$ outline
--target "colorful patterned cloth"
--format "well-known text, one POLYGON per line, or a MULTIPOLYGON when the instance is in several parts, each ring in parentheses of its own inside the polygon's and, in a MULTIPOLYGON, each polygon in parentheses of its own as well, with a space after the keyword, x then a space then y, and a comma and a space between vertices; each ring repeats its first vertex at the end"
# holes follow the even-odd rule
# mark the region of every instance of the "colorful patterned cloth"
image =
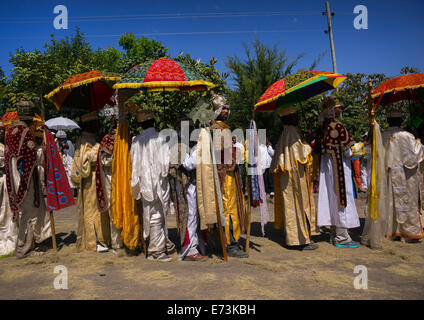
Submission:
POLYGON ((326 91, 336 88, 346 77, 337 73, 322 71, 300 71, 277 81, 268 88, 260 98, 254 107, 255 112, 264 112, 282 108, 294 105, 326 91))
POLYGON ((19 208, 27 192, 36 161, 36 150, 37 152, 36 144, 29 128, 25 125, 21 123, 17 123, 11 126, 5 137, 5 159, 6 181, 10 205, 13 213, 13 220, 14 222, 19 212, 19 208), (16 158, 21 165, 20 176, 20 182, 17 192, 12 186, 11 176, 13 175, 11 164, 12 164, 12 158, 16 158))
POLYGON ((251 198, 250 205, 253 207, 260 207, 261 217, 261 227, 262 233, 264 236, 264 228, 265 224, 269 221, 269 214, 266 202, 266 196, 263 177, 262 170, 259 165, 259 153, 259 145, 257 133, 256 123, 252 120, 249 127, 249 134, 247 142, 247 159, 248 169, 247 171, 250 183, 250 194, 251 198))
POLYGON ((97 206, 100 212, 105 212, 109 207, 109 199, 107 199, 105 188, 105 184, 102 166, 101 157, 101 153, 102 151, 112 155, 114 146, 115 136, 110 134, 104 136, 101 142, 99 150, 97 154, 96 170, 95 175, 96 173, 96 192, 97 196, 96 198, 97 202, 97 206))
POLYGON ((86 105, 90 105, 92 110, 98 110, 104 107, 104 103, 102 103, 104 99, 106 104, 114 92, 109 88, 110 91, 106 90, 107 85, 99 80, 113 81, 117 81, 121 79, 119 76, 107 76, 96 70, 94 70, 89 72, 77 74, 70 77, 60 86, 53 90, 44 97, 52 102, 56 107, 59 110, 73 92, 75 88, 80 88, 80 91, 72 97, 71 106, 73 108, 86 108, 86 105), (88 85, 94 83, 102 83, 95 86, 102 88, 100 90, 92 90, 91 86, 85 87, 88 85), (100 94, 101 95, 93 98, 100 101, 94 101, 95 104, 92 104, 93 94, 96 95, 100 94))
POLYGON ((382 83, 376 88, 372 92, 371 96, 376 104, 376 108, 379 105, 386 106, 399 101, 406 100, 417 102, 424 102, 423 98, 421 95, 424 90, 424 73, 413 73, 390 79, 382 83))
MULTIPOLYGON (((321 150, 323 154, 330 154, 333 160, 334 176, 338 199, 340 209, 341 208, 346 208, 347 203, 346 191, 343 164, 343 152, 354 145, 354 141, 350 134, 342 124, 336 120, 327 120, 324 124, 325 131, 321 141, 321 150)), ((349 180, 347 183, 351 183, 349 180)))
POLYGON ((156 60, 140 64, 135 66, 122 76, 122 79, 114 85, 114 89, 119 89, 128 88, 145 90, 149 91, 166 90, 201 90, 216 87, 213 83, 209 82, 206 78, 191 65, 166 58, 161 58, 156 60))
POLYGON ((46 127, 45 130, 45 144, 46 148, 45 159, 46 189, 46 196, 47 210, 51 211, 55 211, 74 205, 75 203, 73 195, 66 172, 53 135, 46 127))

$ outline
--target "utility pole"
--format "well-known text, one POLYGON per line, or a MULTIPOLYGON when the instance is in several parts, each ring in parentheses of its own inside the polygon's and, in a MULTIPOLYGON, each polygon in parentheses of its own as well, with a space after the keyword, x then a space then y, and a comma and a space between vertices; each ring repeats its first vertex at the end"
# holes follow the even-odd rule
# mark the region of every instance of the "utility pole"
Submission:
POLYGON ((323 12, 323 15, 327 14, 328 30, 325 30, 324 32, 329 34, 329 36, 331 51, 333 67, 333 72, 336 73, 337 73, 337 69, 335 53, 333 37, 332 30, 331 20, 331 16, 334 16, 334 12, 333 14, 332 12, 330 17, 330 10, 329 3, 327 0, 325 4, 326 6, 326 12, 323 12))

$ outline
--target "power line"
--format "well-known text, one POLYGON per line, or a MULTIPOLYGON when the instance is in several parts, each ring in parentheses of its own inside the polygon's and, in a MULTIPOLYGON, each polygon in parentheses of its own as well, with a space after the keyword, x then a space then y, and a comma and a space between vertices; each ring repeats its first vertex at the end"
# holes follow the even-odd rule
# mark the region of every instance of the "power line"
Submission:
MULTIPOLYGON (((168 32, 146 33, 137 33, 133 36, 157 36, 180 35, 195 35, 218 34, 237 34, 260 33, 290 33, 313 32, 318 32, 322 29, 300 29, 298 30, 246 30, 224 31, 209 31, 187 32, 168 32)), ((41 37, 0 37, 0 40, 18 40, 41 39, 48 39, 51 37, 45 36, 41 37)), ((84 34, 85 37, 90 38, 115 37, 119 37, 124 34, 109 34, 87 35, 84 34)))
MULTIPOLYGON (((263 12, 227 12, 215 13, 211 12, 207 13, 185 13, 163 14, 141 14, 119 15, 80 16, 73 16, 69 17, 69 20, 75 22, 94 22, 117 21, 140 20, 176 19, 199 18, 224 18, 247 17, 282 16, 297 16, 301 15, 305 16, 318 15, 322 13, 318 11, 310 11, 304 10, 302 11, 285 11, 263 12)), ((55 16, 48 17, 24 17, 0 18, 0 23, 50 23, 55 16), (20 21, 22 20, 29 20, 27 21, 20 21)), ((393 17, 418 18, 423 18, 424 14, 410 14, 388 13, 368 13, 369 16, 393 17)), ((338 15, 347 15, 354 16, 354 12, 337 12, 338 15)))
MULTIPOLYGON (((284 12, 256 12, 210 13, 195 13, 173 14, 165 14, 121 15, 99 16, 77 16, 69 17, 69 20, 75 22, 96 22, 128 20, 154 20, 165 19, 210 18, 228 18, 245 17, 278 16, 319 15, 318 11, 288 11, 284 12)), ((50 17, 32 17, 24 18, 26 17, 8 18, 0 19, 0 23, 50 23, 55 16, 50 17), (16 21, 18 20, 30 20, 28 21, 16 21)))
MULTIPOLYGON (((294 29, 292 30, 245 30, 223 31, 215 31, 171 32, 142 33, 135 33, 134 36, 164 36, 187 35, 228 34, 238 34, 261 33, 297 33, 320 32, 323 30, 319 29, 300 29, 296 30, 294 29)), ((379 34, 402 35, 406 33, 402 31, 375 31, 365 30, 361 31, 355 30, 341 30, 333 30, 334 33, 346 33, 379 34)), ((31 36, 29 37, 0 37, 0 40, 37 40, 50 39, 50 36, 46 36, 38 37, 31 36)), ((89 35, 84 34, 84 37, 89 38, 105 38, 120 37, 125 33, 119 34, 96 34, 89 35)), ((412 31, 408 31, 408 34, 423 34, 424 30, 414 30, 412 31)))

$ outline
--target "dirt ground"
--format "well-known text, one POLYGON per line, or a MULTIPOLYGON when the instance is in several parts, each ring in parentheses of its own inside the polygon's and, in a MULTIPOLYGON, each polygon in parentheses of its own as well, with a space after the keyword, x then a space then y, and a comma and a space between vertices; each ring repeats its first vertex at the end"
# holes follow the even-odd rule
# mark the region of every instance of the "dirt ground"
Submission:
MULTIPOLYGON (((246 259, 231 258, 226 262, 214 255, 202 262, 177 261, 177 253, 172 254, 173 262, 149 262, 143 255, 129 256, 122 250, 117 252, 97 253, 75 249, 77 223, 75 207, 55 213, 56 231, 59 248, 58 253, 50 249, 45 255, 18 260, 14 257, 0 258, 0 299, 156 299, 160 300, 171 299, 193 300, 198 299, 280 299, 424 299, 424 243, 404 244, 398 241, 385 240, 383 250, 377 251, 364 246, 357 248, 338 248, 328 244, 329 234, 325 233, 315 238, 320 248, 313 251, 294 250, 285 246, 282 232, 273 229, 273 202, 269 199, 268 204, 271 220, 266 226, 266 236, 261 237, 259 209, 253 211, 250 256, 246 259), (368 289, 354 289, 354 267, 362 264, 368 269, 368 289), (68 273, 68 290, 54 290, 54 279, 59 275, 54 273, 54 268, 59 265, 66 266, 68 273)), ((170 237, 176 243, 175 217, 168 217, 170 237)), ((363 227, 365 196, 361 194, 357 204, 363 227)), ((362 229, 351 229, 353 239, 358 241, 362 229)))

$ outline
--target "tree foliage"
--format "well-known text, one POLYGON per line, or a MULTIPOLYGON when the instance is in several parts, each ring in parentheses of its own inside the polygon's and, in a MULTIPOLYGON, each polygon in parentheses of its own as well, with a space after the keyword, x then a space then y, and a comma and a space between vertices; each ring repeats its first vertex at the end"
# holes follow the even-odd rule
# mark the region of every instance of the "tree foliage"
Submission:
MULTIPOLYGON (((53 104, 42 97, 67 80, 70 76, 95 69, 105 72, 123 74, 137 64, 163 57, 168 57, 168 49, 160 42, 144 37, 137 38, 131 33, 124 34, 119 39, 118 43, 122 50, 112 47, 94 50, 81 31, 77 28, 74 35, 58 40, 52 35, 50 40, 39 49, 29 50, 20 47, 10 54, 10 61, 14 67, 9 78, 5 77, 0 67, 0 113, 12 110, 23 95, 27 95, 41 110, 44 105, 46 119, 61 115, 79 121, 80 113, 73 111, 57 111, 53 104)), ((289 57, 285 50, 280 50, 277 46, 267 47, 256 38, 250 46, 244 44, 244 57, 228 57, 225 63, 230 72, 234 90, 226 87, 227 73, 222 73, 215 67, 217 60, 212 57, 206 63, 195 59, 186 53, 173 58, 178 61, 196 68, 204 77, 216 85, 215 89, 202 92, 157 92, 136 94, 127 101, 134 108, 149 108, 155 110, 157 118, 160 118, 159 128, 174 128, 179 120, 195 108, 201 99, 208 101, 213 92, 227 96, 231 106, 231 115, 228 121, 232 127, 246 129, 252 117, 256 120, 258 128, 266 128, 268 138, 275 143, 281 133, 282 125, 276 112, 253 114, 253 106, 268 87, 281 78, 286 77, 302 69, 297 68, 305 54, 300 54, 294 57, 289 57)), ((356 140, 361 140, 362 136, 368 129, 368 113, 365 101, 368 88, 368 78, 372 78, 373 88, 388 78, 383 74, 356 74, 346 74, 347 78, 333 93, 344 105, 342 121, 356 140)), ((324 95, 320 95, 303 102, 297 106, 300 119, 300 128, 305 133, 318 126, 319 106, 324 95)), ((385 116, 383 108, 379 108, 376 115, 381 127, 385 127, 385 116)), ((138 124, 132 116, 130 120, 131 134, 139 133, 138 124)), ((315 69, 327 52, 320 53, 308 69, 315 69)), ((412 108, 408 102, 399 102, 396 107, 409 111, 422 108, 412 108)), ((415 67, 405 66, 400 71, 401 75, 420 71, 415 67)), ((410 124, 409 117, 405 117, 405 126, 410 124)))

